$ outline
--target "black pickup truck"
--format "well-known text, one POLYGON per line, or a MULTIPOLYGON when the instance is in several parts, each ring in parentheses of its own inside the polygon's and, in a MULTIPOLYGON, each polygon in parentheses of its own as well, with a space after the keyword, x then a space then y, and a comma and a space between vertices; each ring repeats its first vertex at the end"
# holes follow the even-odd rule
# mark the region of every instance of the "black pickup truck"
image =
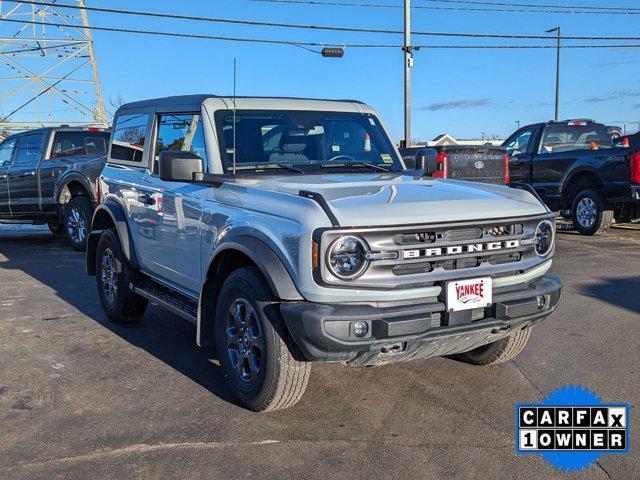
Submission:
POLYGON ((97 201, 96 182, 106 162, 106 149, 110 139, 109 131, 96 128, 61 127, 57 128, 46 128, 24 132, 6 138, 0 145, 0 223, 20 223, 47 224, 53 233, 66 233, 72 246, 78 250, 84 250, 93 212, 97 201))
POLYGON ((398 149, 408 169, 416 168, 422 161, 426 173, 435 178, 444 178, 458 180, 462 180, 504 185, 509 183, 509 159, 504 148, 490 145, 449 145, 433 147, 420 146, 398 149))
POLYGON ((538 123, 521 128, 509 137, 503 145, 511 157, 510 164, 511 182, 528 184, 534 188, 552 210, 570 212, 575 228, 581 233, 587 235, 598 235, 604 233, 614 221, 630 221, 640 218, 640 151, 627 147, 615 147, 607 126, 588 120, 568 120, 560 122, 538 123))

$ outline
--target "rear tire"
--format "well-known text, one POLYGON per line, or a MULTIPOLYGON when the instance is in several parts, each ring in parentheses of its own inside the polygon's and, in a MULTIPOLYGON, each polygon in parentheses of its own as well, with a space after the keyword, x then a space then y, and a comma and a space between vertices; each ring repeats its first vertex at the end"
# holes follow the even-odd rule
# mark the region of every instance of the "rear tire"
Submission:
POLYGON ((456 356, 460 360, 474 365, 485 366, 503 363, 514 359, 525 347, 529 339, 531 332, 531 328, 526 328, 497 341, 477 348, 468 352, 463 353, 456 356))
POLYGON ((96 278, 98 293, 103 310, 110 319, 117 323, 129 323, 137 321, 144 313, 148 305, 148 300, 130 290, 130 286, 134 271, 129 267, 123 254, 117 234, 112 230, 107 230, 101 235, 96 252, 96 278))
POLYGON ((215 321, 215 339, 217 354, 228 384, 234 395, 249 409, 258 412, 288 408, 300 400, 308 384, 311 367, 290 337, 277 306, 270 303, 276 299, 261 273, 255 267, 246 267, 234 271, 225 281, 218 298, 215 321))
POLYGON ((86 244, 88 235, 90 232, 90 227, 93 214, 93 207, 89 198, 84 196, 73 197, 64 208, 63 222, 70 244, 75 250, 82 251, 86 251, 86 244))
POLYGON ((47 225, 52 234, 57 235, 59 235, 65 233, 65 229, 63 223, 59 221, 48 221, 47 225))
POLYGON ((574 226, 582 235, 600 235, 608 231, 614 221, 614 212, 612 207, 608 203, 600 191, 596 189, 584 189, 578 193, 574 200, 572 208, 572 214, 574 226))

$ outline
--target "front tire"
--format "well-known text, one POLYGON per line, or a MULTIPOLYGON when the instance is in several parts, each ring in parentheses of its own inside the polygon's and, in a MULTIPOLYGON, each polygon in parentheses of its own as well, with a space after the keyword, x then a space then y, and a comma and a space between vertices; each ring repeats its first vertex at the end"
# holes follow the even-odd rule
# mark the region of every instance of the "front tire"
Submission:
POLYGON ((225 281, 218 298, 215 321, 215 339, 217 354, 228 384, 234 395, 249 409, 258 412, 288 408, 300 400, 307 386, 310 374, 310 363, 305 361, 301 353, 290 337, 277 306, 271 303, 276 300, 264 278, 256 268, 246 267, 234 271, 225 281))
POLYGON ((122 251, 117 234, 112 230, 107 230, 101 235, 96 252, 96 278, 99 298, 104 311, 111 320, 117 323, 129 323, 137 321, 144 313, 148 305, 148 300, 134 293, 130 288, 133 272, 127 263, 122 251))
POLYGON ((64 209, 64 223, 69 242, 74 249, 80 251, 86 251, 86 245, 87 239, 90 229, 91 220, 93 215, 93 207, 88 197, 80 196, 71 199, 64 209))
POLYGON ((513 359, 524 349, 530 337, 531 332, 531 328, 527 328, 516 332, 508 336, 497 341, 477 348, 468 352, 463 353, 456 356, 460 360, 474 365, 485 366, 504 363, 513 359))
POLYGON ((575 198, 573 203, 572 212, 573 222, 576 229, 583 235, 600 235, 608 231, 614 221, 614 214, 613 210, 599 190, 595 189, 586 189, 579 192, 575 198))

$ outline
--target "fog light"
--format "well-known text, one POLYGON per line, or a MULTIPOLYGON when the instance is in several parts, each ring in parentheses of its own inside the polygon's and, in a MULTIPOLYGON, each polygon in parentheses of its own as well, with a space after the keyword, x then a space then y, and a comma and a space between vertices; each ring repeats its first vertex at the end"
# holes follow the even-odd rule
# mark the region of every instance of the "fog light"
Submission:
POLYGON ((361 338, 366 336, 368 332, 369 328, 369 327, 367 323, 368 322, 360 321, 355 323, 354 322, 353 329, 355 336, 361 338))
POLYGON ((540 311, 546 307, 546 299, 544 295, 540 295, 538 296, 537 297, 537 306, 540 311))

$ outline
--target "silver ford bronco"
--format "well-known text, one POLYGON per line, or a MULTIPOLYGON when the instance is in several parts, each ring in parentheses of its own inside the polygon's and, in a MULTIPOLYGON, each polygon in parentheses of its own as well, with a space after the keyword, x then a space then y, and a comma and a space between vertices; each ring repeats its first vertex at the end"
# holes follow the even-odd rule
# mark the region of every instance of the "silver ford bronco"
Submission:
POLYGON ((259 412, 293 406, 306 390, 312 361, 334 361, 362 367, 449 354, 478 366, 511 360, 524 348, 533 326, 555 310, 561 295, 561 279, 547 274, 554 251, 555 218, 534 194, 519 188, 430 178, 423 169, 407 170, 374 110, 360 102, 277 98, 226 98, 209 95, 194 95, 136 102, 122 106, 115 115, 108 161, 99 182, 101 202, 94 215, 87 250, 87 272, 96 276, 99 299, 108 317, 117 322, 133 322, 142 316, 150 300, 195 323, 198 346, 213 345, 231 390, 246 407, 259 412))

